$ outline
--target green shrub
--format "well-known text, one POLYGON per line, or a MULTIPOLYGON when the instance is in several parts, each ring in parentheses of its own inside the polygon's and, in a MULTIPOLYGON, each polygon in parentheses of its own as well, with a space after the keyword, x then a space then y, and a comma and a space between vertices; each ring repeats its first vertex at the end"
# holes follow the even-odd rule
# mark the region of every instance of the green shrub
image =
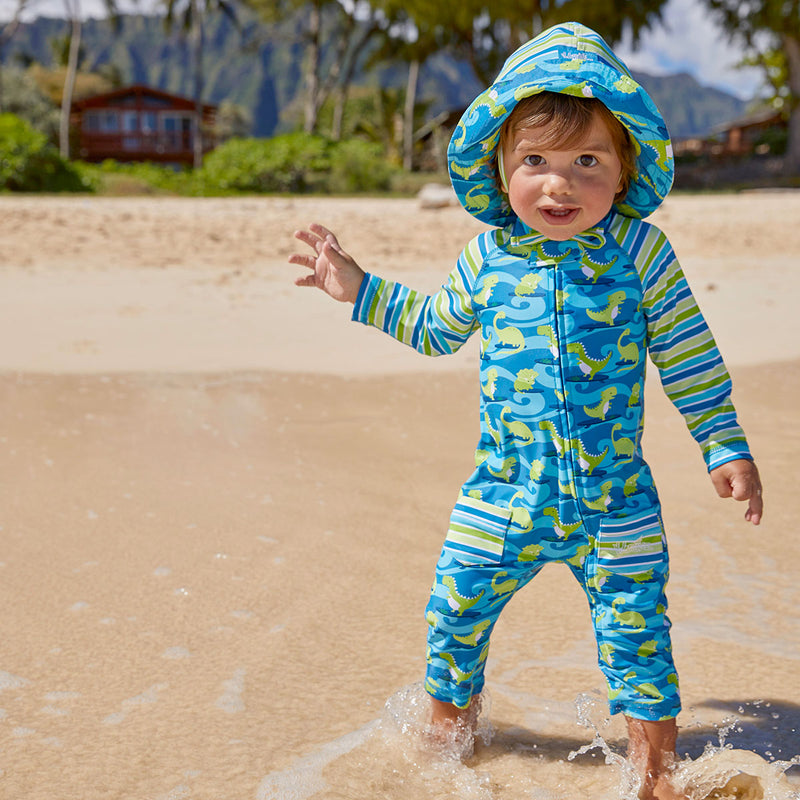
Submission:
POLYGON ((349 193, 387 190, 396 170, 388 163, 379 144, 353 139, 340 142, 331 142, 323 137, 301 133, 291 133, 268 139, 233 139, 223 144, 207 156, 198 177, 206 194, 240 192, 271 193, 305 193, 312 192, 349 193))
POLYGON ((324 138, 302 133, 292 133, 269 139, 230 139, 207 156, 202 171, 202 180, 208 192, 220 191, 261 192, 306 192, 319 188, 321 176, 330 169, 329 155, 330 145, 324 138))
POLYGON ((91 191, 93 187, 70 163, 63 160, 44 134, 35 130, 25 121, 13 114, 0 114, 0 190, 36 192, 91 191))
POLYGON ((392 177, 396 171, 386 159, 381 145, 356 139, 349 139, 337 143, 332 147, 330 172, 327 183, 330 191, 336 193, 350 193, 383 190, 389 189, 392 177))

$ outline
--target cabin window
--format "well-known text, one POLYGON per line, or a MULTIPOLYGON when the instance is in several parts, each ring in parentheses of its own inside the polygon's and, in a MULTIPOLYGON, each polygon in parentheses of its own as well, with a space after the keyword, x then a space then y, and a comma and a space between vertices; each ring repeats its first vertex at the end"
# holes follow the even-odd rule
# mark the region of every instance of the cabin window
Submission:
POLYGON ((111 111, 96 110, 86 112, 83 117, 83 126, 85 130, 100 133, 113 133, 119 131, 119 120, 117 112, 111 111))

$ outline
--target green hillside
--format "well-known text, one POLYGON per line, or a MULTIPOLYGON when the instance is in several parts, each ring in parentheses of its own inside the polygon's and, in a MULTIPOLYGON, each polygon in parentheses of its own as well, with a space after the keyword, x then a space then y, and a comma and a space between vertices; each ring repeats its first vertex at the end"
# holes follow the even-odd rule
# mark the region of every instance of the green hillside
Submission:
MULTIPOLYGON (((251 18, 243 20, 239 31, 223 16, 209 19, 205 47, 206 101, 217 104, 226 99, 249 110, 253 118, 253 135, 265 137, 294 126, 302 90, 302 54, 297 20, 268 27, 251 18)), ((124 16, 117 31, 106 20, 88 20, 82 34, 83 70, 113 66, 123 83, 143 83, 177 94, 191 95, 190 60, 186 42, 179 34, 166 32, 162 18, 149 16, 124 16)), ((649 90, 665 117, 674 138, 707 134, 714 126, 742 115, 746 103, 728 93, 702 86, 687 74, 664 77, 636 74, 636 78, 649 90)), ((428 102, 428 114, 465 107, 481 87, 467 69, 443 53, 426 63, 421 76, 419 100, 428 102)), ((0 63, 52 63, 52 40, 67 33, 65 20, 41 18, 22 26, 0 55, 0 63)), ((404 83, 404 68, 399 65, 359 76, 359 84, 401 88, 404 83)))

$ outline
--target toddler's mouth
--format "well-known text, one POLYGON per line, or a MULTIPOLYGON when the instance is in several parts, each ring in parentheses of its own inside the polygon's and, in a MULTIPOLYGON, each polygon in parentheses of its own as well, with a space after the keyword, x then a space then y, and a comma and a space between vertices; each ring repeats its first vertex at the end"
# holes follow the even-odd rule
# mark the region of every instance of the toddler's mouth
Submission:
POLYGON ((574 208, 549 207, 547 208, 541 208, 540 212, 546 221, 556 224, 570 222, 577 214, 580 209, 574 208))

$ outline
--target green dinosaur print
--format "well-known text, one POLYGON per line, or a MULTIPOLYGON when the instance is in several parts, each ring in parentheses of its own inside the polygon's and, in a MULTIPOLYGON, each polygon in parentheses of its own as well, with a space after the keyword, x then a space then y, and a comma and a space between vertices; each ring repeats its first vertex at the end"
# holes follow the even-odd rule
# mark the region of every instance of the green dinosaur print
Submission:
POLYGON ((583 98, 589 98, 593 97, 592 87, 588 84, 587 80, 582 82, 569 86, 562 90, 562 93, 583 98))
POLYGON ((573 533, 581 527, 581 521, 567 525, 561 522, 557 507, 549 507, 542 510, 542 515, 551 517, 553 520, 553 530, 557 533, 559 537, 565 540, 573 533))
POLYGON ((570 297, 569 291, 565 290, 556 290, 555 294, 556 304, 556 308, 558 312, 562 311, 566 302, 570 297))
POLYGON ((612 326, 619 313, 621 305, 623 304, 627 296, 624 291, 616 291, 610 295, 606 308, 602 311, 595 311, 591 309, 586 310, 587 315, 595 321, 604 323, 612 326))
POLYGON ((638 631, 644 630, 647 625, 645 618, 641 613, 634 611, 617 611, 617 606, 626 602, 623 597, 617 597, 612 603, 612 614, 619 623, 638 631))
POLYGON ((607 445, 603 452, 599 454, 591 454, 585 448, 580 438, 573 439, 573 450, 577 450, 578 454, 578 463, 581 469, 590 476, 594 470, 603 460, 607 454, 609 449, 607 445))
POLYGON ((461 636, 454 633, 453 638, 462 643, 468 645, 473 646, 477 645, 487 629, 491 624, 491 619, 486 619, 476 624, 473 628, 472 633, 466 636, 461 636))
POLYGON ((490 200, 489 196, 485 194, 474 194, 482 188, 480 184, 469 191, 465 197, 466 203, 469 209, 474 210, 478 212, 487 208, 489 204, 490 200))
POLYGON ((544 545, 532 544, 523 548, 520 552, 518 559, 519 562, 529 562, 537 560, 539 556, 544 549, 544 545))
POLYGON ((516 588, 519 582, 517 579, 510 579, 500 582, 499 579, 504 576, 508 575, 508 571, 499 571, 493 577, 491 581, 491 585, 494 595, 506 595, 513 592, 516 588))
POLYGON ((635 574, 630 576, 634 581, 635 583, 639 584, 646 583, 652 581, 653 577, 653 570, 652 568, 644 572, 635 574))
POLYGON ((498 374, 497 368, 491 368, 486 371, 486 383, 482 384, 481 387, 483 394, 490 399, 494 399, 494 395, 496 390, 496 385, 498 374))
POLYGON ((530 481, 537 482, 540 478, 544 469, 544 463, 540 460, 532 460, 529 472, 530 481))
POLYGON ((628 407, 633 407, 639 404, 640 399, 641 387, 640 382, 636 382, 632 387, 630 396, 628 402, 628 407))
POLYGON ((596 500, 590 501, 585 498, 582 498, 583 503, 590 509, 600 511, 605 511, 610 502, 610 492, 613 485, 613 482, 609 480, 604 482, 600 487, 601 493, 600 497, 596 500))
MULTIPOLYGON (((602 567, 596 567, 596 573, 593 577, 589 579, 588 583, 591 588, 596 591, 600 591, 609 576, 614 574, 602 567)), ((604 616, 604 612, 599 612, 598 617, 604 616)))
POLYGON ((532 390, 536 379, 540 375, 537 370, 530 368, 522 368, 517 374, 513 385, 515 390, 516 391, 521 393, 532 390))
POLYGON ((613 85, 615 89, 625 94, 631 94, 635 93, 637 89, 637 85, 631 78, 626 75, 621 75, 620 77, 613 85))
POLYGON ((566 71, 577 71, 581 69, 585 64, 585 59, 577 57, 568 61, 562 62, 559 66, 560 69, 566 71))
POLYGON ((525 338, 521 331, 517 328, 509 325, 501 329, 497 327, 497 321, 506 319, 506 312, 500 311, 495 316, 493 322, 494 331, 500 343, 505 346, 518 350, 524 347, 525 343, 525 338))
POLYGON ((452 161, 449 166, 450 170, 466 181, 479 171, 481 164, 474 162, 465 167, 460 166, 457 162, 452 161))
POLYGON ((651 656, 657 652, 657 644, 656 640, 648 640, 639 647, 637 651, 637 656, 645 658, 651 656))
POLYGON ((614 690, 609 689, 608 696, 610 700, 616 699, 620 695, 624 688, 624 682, 630 680, 636 676, 636 672, 632 670, 627 673, 623 678, 623 683, 621 683, 618 689, 614 690))
POLYGON ((501 412, 500 419, 502 423, 512 436, 512 437, 525 443, 529 443, 533 441, 534 437, 533 433, 525 423, 516 420, 508 421, 505 417, 511 413, 511 407, 505 406, 501 412))
POLYGON ((626 328, 622 333, 618 339, 617 346, 619 354, 619 361, 632 362, 630 366, 623 369, 631 369, 639 362, 639 346, 633 341, 625 345, 620 344, 623 338, 630 335, 630 329, 626 328))
POLYGON ((595 283, 616 264, 618 258, 614 257, 609 263, 597 263, 587 258, 584 262, 580 271, 595 283))
POLYGON ((484 411, 484 417, 485 427, 488 433, 490 434, 496 445, 500 445, 502 438, 499 430, 492 428, 491 421, 489 417, 488 412, 484 411))
POLYGON ((614 654, 616 649, 613 644, 604 642, 599 647, 601 658, 604 662, 610 666, 613 666, 614 654))
POLYGON ((511 519, 514 524, 520 528, 520 532, 526 533, 533 529, 533 521, 527 508, 520 506, 513 506, 514 501, 525 495, 521 490, 514 494, 509 502, 509 508, 512 512, 511 519))
POLYGON ((516 296, 525 297, 523 296, 535 294, 537 288, 543 277, 543 274, 526 273, 522 278, 515 288, 514 292, 516 296))
POLYGON ((558 456, 562 457, 569 451, 571 443, 570 441, 565 439, 559 435, 553 423, 549 420, 541 420, 539 424, 540 429, 548 431, 555 446, 558 456))
POLYGON ((664 695, 651 681, 639 684, 634 684, 635 688, 641 693, 650 696, 657 702, 664 700, 664 695))
POLYGON ((486 278, 480 291, 475 294, 474 301, 475 305, 486 305, 491 297, 493 291, 499 281, 499 276, 495 275, 489 275, 486 278))
POLYGON ((497 118, 504 117, 507 113, 505 106, 497 102, 498 95, 496 89, 488 89, 481 94, 476 100, 473 105, 474 110, 485 106, 489 111, 492 117, 497 118))
POLYGON ((483 449, 477 449, 475 453, 475 466, 478 467, 491 456, 491 451, 483 449))
POLYGON ((510 482, 513 478, 513 475, 517 465, 517 458, 513 456, 509 456, 503 460, 500 470, 494 470, 487 462, 486 469, 495 477, 506 482, 510 482))
POLYGON ((565 484, 559 481, 559 490, 564 494, 570 495, 574 498, 577 498, 577 492, 574 480, 570 480, 569 483, 565 484))
POLYGON ((663 140, 646 140, 641 143, 653 149, 657 154, 656 164, 665 172, 669 172, 669 161, 671 161, 671 154, 668 150, 669 145, 667 141, 663 140))
POLYGON ((481 590, 477 596, 469 597, 459 594, 457 586, 454 578, 448 575, 443 578, 443 585, 447 588, 448 592, 447 602, 452 610, 462 614, 477 603, 481 599, 486 590, 481 590))
POLYGON ((558 358, 558 344, 553 327, 549 325, 537 326, 537 335, 544 336, 548 339, 548 344, 551 354, 554 358, 558 358))
POLYGON ((611 402, 618 392, 617 388, 613 386, 609 386, 601 391, 601 401, 595 406, 591 407, 584 405, 583 407, 587 416, 599 419, 605 421, 606 415, 610 411, 611 402))
POLYGON ((595 541, 594 537, 589 537, 589 543, 585 545, 580 545, 576 550, 575 555, 567 560, 567 563, 571 564, 576 567, 579 568, 583 567, 586 558, 591 554, 595 547, 595 541))
POLYGON ((637 488, 638 481, 640 473, 637 472, 626 479, 623 488, 623 492, 624 496, 628 497, 635 493, 637 488))
POLYGON ((635 452, 635 445, 633 440, 625 437, 615 438, 615 433, 623 428, 621 423, 616 423, 612 426, 611 435, 612 445, 616 456, 628 456, 631 461, 635 452))
POLYGON ((611 352, 602 360, 591 359, 586 353, 584 346, 582 342, 572 342, 567 344, 567 352, 577 355, 579 360, 579 367, 582 373, 590 380, 594 379, 597 373, 601 371, 609 362, 611 357, 611 352))
POLYGON ((449 666, 449 671, 453 679, 457 682, 463 682, 468 680, 473 676, 475 669, 466 672, 459 669, 452 654, 448 653, 441 653, 440 656, 449 666))

